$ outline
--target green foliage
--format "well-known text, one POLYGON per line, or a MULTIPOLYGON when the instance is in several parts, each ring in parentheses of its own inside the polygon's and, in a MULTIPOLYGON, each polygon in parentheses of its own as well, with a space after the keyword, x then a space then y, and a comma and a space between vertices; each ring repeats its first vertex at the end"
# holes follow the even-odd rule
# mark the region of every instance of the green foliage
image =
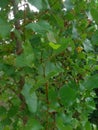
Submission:
POLYGON ((49 8, 49 5, 48 0, 38 0, 40 1, 32 0, 28 0, 30 3, 40 10, 47 9, 49 8))
POLYGON ((15 1, 7 0, 1 0, 0 5, 0 73, 0 130, 92 130, 95 124, 97 128, 98 123, 95 120, 98 120, 98 112, 96 108, 98 103, 97 104, 95 100, 98 95, 94 90, 98 89, 98 44, 97 46, 98 38, 98 28, 97 30, 98 18, 97 16, 98 12, 98 1, 92 0, 87 1, 85 0, 65 0, 64 2, 60 0, 28 0, 29 4, 24 2, 23 5, 24 10, 19 8, 22 6, 19 0, 15 1), (30 4, 38 9, 37 12, 30 10, 30 4), (90 116, 93 111, 93 117, 95 116, 95 119, 90 116), (13 13, 13 18, 8 16, 13 13))
POLYGON ((36 112, 37 110, 37 97, 35 92, 32 94, 30 94, 30 90, 32 86, 31 86, 27 84, 25 84, 23 89, 22 92, 23 96, 24 95, 26 102, 27 105, 30 112, 36 112))
POLYGON ((70 87, 65 86, 61 88, 59 93, 60 95, 61 101, 63 105, 68 107, 69 106, 73 104, 75 99, 76 99, 76 95, 77 91, 76 91, 70 87))
POLYGON ((10 30, 11 29, 9 24, 7 23, 8 22, 2 19, 0 19, 0 37, 4 38, 9 34, 10 30))
POLYGON ((44 21, 40 21, 37 23, 31 23, 26 26, 27 29, 31 29, 35 32, 43 35, 43 34, 47 33, 50 29, 51 31, 51 27, 48 22, 44 21))
POLYGON ((34 55, 32 51, 33 51, 31 44, 27 41, 28 42, 24 43, 23 47, 24 51, 21 55, 17 56, 15 61, 16 61, 15 65, 18 67, 25 67, 26 66, 31 67, 35 64, 33 63, 34 59, 34 55), (22 61, 22 62, 21 63, 21 61, 22 61))
POLYGON ((30 118, 32 119, 29 119, 26 125, 24 130, 29 130, 27 129, 32 130, 38 130, 42 129, 41 125, 40 124, 37 120, 30 118))

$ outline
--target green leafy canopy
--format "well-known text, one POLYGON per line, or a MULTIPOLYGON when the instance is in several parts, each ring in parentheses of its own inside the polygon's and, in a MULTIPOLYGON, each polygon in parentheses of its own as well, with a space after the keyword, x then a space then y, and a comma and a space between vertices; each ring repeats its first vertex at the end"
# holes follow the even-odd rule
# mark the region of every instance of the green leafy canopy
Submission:
POLYGON ((0 3, 0 130, 93 130, 91 129, 97 130, 98 124, 98 100, 97 102, 98 94, 98 26, 98 0, 39 0, 1 0, 0 3))

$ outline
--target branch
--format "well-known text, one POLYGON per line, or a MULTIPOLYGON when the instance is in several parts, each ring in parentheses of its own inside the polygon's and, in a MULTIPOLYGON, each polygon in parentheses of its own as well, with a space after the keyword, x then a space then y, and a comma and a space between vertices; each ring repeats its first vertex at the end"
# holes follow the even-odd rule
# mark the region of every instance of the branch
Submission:
MULTIPOLYGON (((14 26, 15 24, 15 28, 18 32, 20 36, 21 35, 20 30, 20 24, 19 19, 15 19, 16 15, 18 11, 18 4, 16 0, 12 0, 13 10, 14 17, 15 21, 14 26)), ((16 46, 16 54, 18 55, 22 53, 22 42, 15 34, 16 46)))

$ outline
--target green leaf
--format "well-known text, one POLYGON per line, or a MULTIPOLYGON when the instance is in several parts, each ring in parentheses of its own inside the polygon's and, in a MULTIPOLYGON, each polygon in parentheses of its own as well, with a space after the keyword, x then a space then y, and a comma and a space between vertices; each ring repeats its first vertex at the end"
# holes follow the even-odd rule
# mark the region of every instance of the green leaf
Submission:
POLYGON ((27 62, 25 62, 25 56, 22 54, 16 57, 16 63, 15 63, 17 67, 25 67, 27 62))
POLYGON ((30 3, 38 9, 41 10, 45 9, 49 9, 50 8, 49 5, 48 0, 28 0, 30 3))
POLYGON ((54 17, 57 23, 60 28, 64 29, 64 22, 63 18, 59 15, 53 13, 53 17, 54 17))
POLYGON ((49 44, 53 49, 57 49, 60 48, 61 45, 60 44, 56 44, 51 42, 49 44))
POLYGON ((16 106, 12 106, 8 112, 7 114, 9 115, 7 116, 12 118, 14 115, 15 117, 15 115, 18 111, 18 107, 16 106))
POLYGON ((72 32, 72 36, 75 40, 76 39, 80 36, 79 35, 75 24, 77 23, 74 23, 73 26, 72 32))
POLYGON ((10 128, 7 124, 7 126, 5 126, 3 130, 10 130, 10 128))
POLYGON ((9 35, 9 33, 11 29, 10 25, 9 24, 9 23, 4 20, 0 18, 0 35, 3 39, 4 38, 9 35))
POLYGON ((3 126, 1 122, 0 123, 0 130, 3 130, 3 126))
POLYGON ((23 86, 22 94, 24 95, 26 102, 27 105, 30 112, 35 113, 37 110, 37 97, 35 92, 34 91, 31 95, 30 90, 32 87, 31 85, 25 83, 24 88, 23 86))
POLYGON ((18 56, 17 55, 16 62, 16 66, 19 67, 23 67, 27 66, 32 68, 34 65, 33 60, 34 62, 34 58, 32 57, 34 57, 33 53, 31 54, 27 53, 29 54, 24 55, 26 54, 22 54, 18 56))
POLYGON ((31 23, 26 26, 27 29, 33 30, 33 31, 38 33, 39 34, 45 34, 50 31, 51 31, 51 27, 49 23, 43 20, 40 21, 35 23, 31 23))
POLYGON ((98 30, 94 32, 92 36, 92 39, 91 40, 94 45, 98 45, 98 30))
POLYGON ((30 119, 29 119, 26 125, 24 130, 41 130, 42 128, 42 127, 38 121, 32 118, 30 119))
POLYGON ((3 127, 6 126, 10 125, 12 123, 11 119, 8 118, 10 117, 6 118, 0 122, 3 127))
POLYGON ((57 92, 53 87, 52 85, 51 88, 49 91, 49 98, 48 96, 50 104, 49 105, 49 111, 52 112, 57 111, 58 110, 60 106, 58 102, 58 98, 57 100, 58 96, 57 98, 57 92))
POLYGON ((73 130, 72 126, 69 124, 65 124, 62 117, 58 116, 56 119, 57 128, 60 130, 73 130))
MULTIPOLYGON (((72 52, 74 51, 74 44, 71 38, 60 38, 59 44, 56 45, 61 45, 59 47, 57 46, 59 48, 55 49, 54 48, 54 53, 57 54, 58 54, 65 51, 67 49, 72 52)), ((52 46, 53 46, 53 45, 52 44, 52 46)))
POLYGON ((43 86, 48 80, 54 76, 56 76, 61 72, 63 72, 63 70, 59 65, 55 65, 55 64, 51 62, 47 62, 46 65, 45 69, 45 73, 46 77, 44 79, 43 74, 44 74, 42 65, 40 65, 38 69, 39 75, 37 78, 37 80, 32 89, 31 88, 31 92, 33 92, 41 86, 43 86))
POLYGON ((4 8, 4 7, 8 6, 8 5, 10 1, 11 0, 0 0, 0 7, 4 8))
POLYGON ((84 125, 84 130, 92 130, 92 126, 90 122, 86 122, 85 127, 84 125))
POLYGON ((28 0, 30 3, 38 9, 40 9, 38 10, 42 9, 42 0, 28 0))
POLYGON ((55 89, 53 88, 52 87, 49 91, 49 99, 52 103, 53 102, 57 100, 57 93, 55 89))
POLYGON ((93 19, 96 23, 97 25, 98 23, 98 12, 97 8, 91 8, 91 14, 93 18, 93 19))
POLYGON ((51 31, 50 30, 47 34, 47 37, 50 42, 56 43, 56 41, 55 34, 51 31))
POLYGON ((0 117, 4 116, 6 114, 7 110, 6 111, 5 107, 1 106, 0 109, 0 117))
POLYGON ((91 76, 87 79, 85 81, 83 84, 84 87, 89 90, 96 88, 98 88, 98 75, 97 74, 93 76, 91 76))
POLYGON ((76 98, 77 92, 73 89, 72 88, 67 86, 63 86, 59 91, 59 94, 61 102, 64 106, 68 106, 73 104, 76 98))
POLYGON ((24 50, 22 54, 17 56, 16 59, 16 66, 19 67, 26 67, 24 66, 33 67, 34 65, 34 55, 32 47, 30 42, 26 41, 28 42, 24 43, 23 48, 24 50))
MULTIPOLYGON (((62 67, 59 66, 61 65, 50 62, 46 62, 45 69, 45 74, 47 77, 46 78, 47 80, 52 77, 59 74, 59 73, 63 71, 62 67)), ((39 74, 43 75, 44 74, 43 70, 43 66, 41 64, 38 69, 39 74)))
POLYGON ((71 0, 65 0, 64 3, 65 10, 66 8, 68 11, 72 9, 73 8, 73 4, 72 4, 71 0))
POLYGON ((86 39, 83 44, 84 48, 84 49, 86 52, 93 51, 93 47, 90 41, 91 40, 86 39))

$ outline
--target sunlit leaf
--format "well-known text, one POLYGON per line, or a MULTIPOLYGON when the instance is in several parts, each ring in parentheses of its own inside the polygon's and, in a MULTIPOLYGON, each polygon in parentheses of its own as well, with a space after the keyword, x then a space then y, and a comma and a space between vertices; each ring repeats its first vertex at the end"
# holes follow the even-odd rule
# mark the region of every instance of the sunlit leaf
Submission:
POLYGON ((60 48, 61 45, 60 44, 56 44, 51 42, 49 44, 53 49, 57 49, 60 48))
POLYGON ((84 45, 84 49, 86 52, 93 51, 93 47, 90 41, 91 40, 86 39, 83 44, 84 45))
POLYGON ((71 0, 65 0, 64 2, 64 6, 66 10, 71 10, 73 7, 73 3, 72 5, 71 0))
POLYGON ((45 9, 49 9, 49 5, 48 0, 28 0, 30 3, 38 9, 40 10, 45 9))

